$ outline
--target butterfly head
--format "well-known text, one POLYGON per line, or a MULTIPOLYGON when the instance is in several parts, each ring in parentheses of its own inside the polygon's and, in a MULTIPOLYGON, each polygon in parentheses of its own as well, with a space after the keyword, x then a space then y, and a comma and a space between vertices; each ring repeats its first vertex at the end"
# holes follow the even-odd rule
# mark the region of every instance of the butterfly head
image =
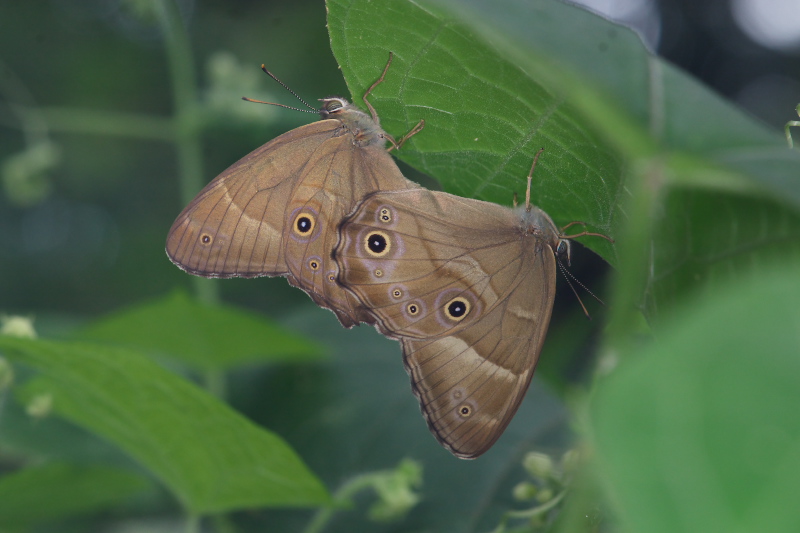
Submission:
POLYGON ((319 112, 322 119, 334 119, 339 117, 345 110, 352 109, 353 107, 348 100, 338 96, 332 96, 319 100, 322 102, 322 106, 319 112))
POLYGON ((332 96, 321 100, 323 104, 320 112, 321 119, 332 119, 339 120, 343 125, 354 137, 353 141, 356 146, 362 147, 374 144, 384 144, 388 138, 375 120, 368 114, 362 111, 345 99, 337 96, 332 96))
POLYGON ((560 234, 557 227, 549 215, 542 210, 532 205, 526 205, 518 206, 515 210, 519 218, 519 231, 526 237, 531 237, 550 246, 558 256, 557 251, 561 245, 560 234))

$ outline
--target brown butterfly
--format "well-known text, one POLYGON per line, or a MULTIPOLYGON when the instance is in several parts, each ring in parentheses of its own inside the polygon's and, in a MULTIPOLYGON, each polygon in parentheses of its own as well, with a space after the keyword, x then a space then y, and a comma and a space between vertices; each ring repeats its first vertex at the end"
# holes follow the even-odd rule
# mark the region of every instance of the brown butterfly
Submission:
POLYGON ((546 213, 530 204, 531 177, 538 153, 529 174, 525 205, 512 209, 495 204, 422 189, 370 193, 340 225, 340 238, 334 252, 341 284, 354 293, 374 317, 378 331, 401 342, 405 366, 411 377, 412 388, 433 434, 445 448, 460 458, 475 458, 488 450, 504 431, 520 404, 529 385, 547 332, 555 295, 557 256, 569 256, 569 238, 587 235, 606 236, 585 232, 565 237, 546 213))
MULTIPOLYGON (((337 239, 337 225, 365 194, 373 191, 418 188, 403 176, 386 149, 386 141, 396 149, 425 125, 423 121, 397 142, 382 130, 376 112, 366 97, 384 78, 392 60, 391 54, 382 75, 366 92, 363 99, 371 114, 364 113, 341 97, 324 98, 319 112, 323 120, 291 130, 255 150, 231 166, 207 185, 176 219, 167 236, 166 251, 172 262, 189 273, 210 278, 286 276, 290 284, 305 290, 318 305, 332 310, 346 328, 371 318, 352 294, 337 285, 337 266, 330 256, 337 239)), ((262 66, 265 72, 280 82, 262 66)))

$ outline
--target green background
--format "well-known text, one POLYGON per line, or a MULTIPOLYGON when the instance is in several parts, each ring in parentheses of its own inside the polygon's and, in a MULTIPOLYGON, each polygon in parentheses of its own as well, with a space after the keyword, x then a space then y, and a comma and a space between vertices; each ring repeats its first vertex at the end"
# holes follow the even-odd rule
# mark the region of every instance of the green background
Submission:
MULTIPOLYGON (((347 508, 334 511, 325 531, 491 531, 501 523, 530 530, 528 521, 505 513, 538 505, 513 500, 512 487, 532 478, 540 489, 568 490, 562 513, 546 515, 544 530, 621 531, 791 530, 800 519, 785 501, 800 474, 800 432, 796 420, 800 318, 796 307, 800 261, 800 157, 788 149, 779 128, 756 121, 668 63, 648 55, 632 32, 577 9, 548 1, 378 2, 331 0, 305 3, 35 2, 0 4, 0 156, 4 191, 0 196, 0 313, 33 317, 41 342, 0 336, 0 351, 14 367, 14 385, 0 393, 0 530, 80 531, 130 524, 144 531, 208 528, 219 531, 301 531, 340 488, 413 457, 423 468, 418 504, 392 522, 375 521, 368 510, 377 498, 373 491, 359 492, 347 508), (499 442, 476 462, 455 460, 430 437, 410 389, 398 346, 367 327, 343 330, 332 315, 281 279, 198 281, 173 266, 162 251, 167 230, 182 207, 207 181, 249 151, 314 116, 240 101, 241 96, 297 105, 294 99, 259 70, 262 63, 310 103, 331 93, 359 99, 381 70, 391 50, 396 60, 372 99, 385 129, 397 137, 423 117, 428 126, 397 154, 404 172, 429 187, 509 205, 515 192, 522 195, 532 154, 544 145, 532 198, 561 224, 580 219, 618 241, 584 238, 573 249, 572 273, 608 304, 604 308, 578 288, 594 320, 588 322, 563 279, 539 369, 523 406, 499 442), (529 474, 522 459, 532 449, 559 458, 572 447, 583 452, 576 471, 529 474), (31 417, 31 405, 38 406, 51 416, 31 417)), ((400 490, 383 498, 396 504, 407 494, 400 490)))

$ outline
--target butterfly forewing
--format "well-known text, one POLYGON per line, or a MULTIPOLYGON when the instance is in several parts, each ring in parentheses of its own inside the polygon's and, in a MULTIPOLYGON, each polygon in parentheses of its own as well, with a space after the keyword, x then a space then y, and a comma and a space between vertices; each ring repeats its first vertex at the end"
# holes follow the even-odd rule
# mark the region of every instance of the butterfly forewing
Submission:
POLYGON ((282 235, 285 203, 297 187, 297 178, 308 160, 339 127, 338 121, 328 120, 303 126, 280 136, 252 152, 234 164, 208 184, 176 219, 168 235, 166 249, 168 255, 175 264, 190 273, 207 277, 249 277, 287 274, 288 270, 283 259, 282 235))
POLYGON ((175 220, 167 239, 167 254, 176 265, 193 274, 208 277, 286 276, 292 284, 306 291, 317 304, 332 310, 346 327, 371 320, 355 297, 336 284, 337 266, 330 256, 337 239, 336 228, 341 218, 351 211, 359 199, 370 191, 400 189, 415 186, 404 178, 385 148, 376 124, 368 137, 352 125, 372 120, 357 109, 340 109, 335 118, 299 127, 276 138, 237 162, 206 186, 175 220))

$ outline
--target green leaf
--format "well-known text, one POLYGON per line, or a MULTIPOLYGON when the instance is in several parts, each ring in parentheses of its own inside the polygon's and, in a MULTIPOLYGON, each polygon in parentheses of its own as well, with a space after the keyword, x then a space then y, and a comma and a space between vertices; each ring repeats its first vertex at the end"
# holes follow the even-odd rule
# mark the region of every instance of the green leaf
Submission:
POLYGON ((751 275, 767 276, 775 263, 794 262, 796 268, 800 268, 800 214, 786 209, 767 199, 717 193, 702 190, 686 191, 673 191, 663 199, 653 237, 652 245, 653 275, 648 279, 646 304, 650 317, 658 317, 662 311, 668 311, 681 302, 687 292, 708 293, 718 287, 730 286, 751 275))
POLYGON ((610 376, 599 383, 592 407, 591 423, 601 477, 609 489, 630 531, 666 532, 697 531, 794 531, 800 529, 800 509, 785 502, 788 495, 795 493, 800 475, 800 429, 798 379, 800 375, 800 287, 794 267, 740 280, 739 284, 721 287, 694 302, 688 303, 660 327, 659 341, 636 351, 610 376))
MULTIPOLYGON (((795 176, 800 154, 787 149, 785 141, 778 131, 771 130, 720 97, 691 77, 648 51, 634 32, 576 6, 550 0, 434 0, 434 4, 445 6, 451 17, 459 19, 487 40, 506 57, 555 91, 569 96, 569 102, 579 108, 582 115, 628 156, 642 155, 657 149, 706 159, 727 175, 714 177, 707 185, 727 189, 759 187, 780 201, 800 206, 800 191, 795 176), (752 182, 749 186, 740 182, 742 177, 752 182)), ((698 186, 696 175, 685 176, 685 167, 674 179, 698 186)), ((696 165, 695 173, 705 173, 707 167, 696 165)))
POLYGON ((228 305, 206 306, 192 299, 182 291, 176 291, 167 297, 135 306, 95 322, 77 333, 77 337, 89 340, 114 342, 147 351, 171 355, 201 370, 225 370, 243 364, 267 361, 304 361, 318 358, 323 350, 321 346, 305 337, 291 333, 260 315, 242 310, 228 305))
POLYGON ((32 366, 45 375, 27 391, 29 396, 38 393, 52 393, 54 412, 113 442, 144 465, 169 487, 187 509, 194 513, 209 513, 264 506, 303 506, 323 504, 328 500, 324 487, 280 437, 255 425, 199 388, 165 370, 147 358, 133 351, 88 343, 38 341, 0 336, 0 348, 8 358, 32 366))
POLYGON ((41 465, 27 467, 0 477, 0 524, 4 528, 26 528, 38 524, 57 521, 76 516, 92 513, 119 505, 152 486, 148 479, 128 470, 105 466, 82 466, 63 463, 48 463, 41 465))
MULTIPOLYGON (((616 205, 622 193, 620 158, 565 98, 552 92, 492 48, 478 40, 463 22, 429 9, 431 4, 399 1, 389 3, 360 0, 328 0, 328 26, 334 53, 356 102, 381 73, 391 50, 395 57, 384 82, 378 86, 370 98, 380 115, 382 127, 394 135, 402 134, 423 118, 427 126, 397 153, 402 160, 438 179, 446 191, 511 206, 515 193, 522 199, 534 154, 542 147, 546 148, 535 169, 532 201, 553 216, 558 225, 581 219, 595 230, 613 237, 616 221, 621 215, 616 205)), ((586 238, 584 243, 613 263, 613 245, 600 238, 586 238)))

